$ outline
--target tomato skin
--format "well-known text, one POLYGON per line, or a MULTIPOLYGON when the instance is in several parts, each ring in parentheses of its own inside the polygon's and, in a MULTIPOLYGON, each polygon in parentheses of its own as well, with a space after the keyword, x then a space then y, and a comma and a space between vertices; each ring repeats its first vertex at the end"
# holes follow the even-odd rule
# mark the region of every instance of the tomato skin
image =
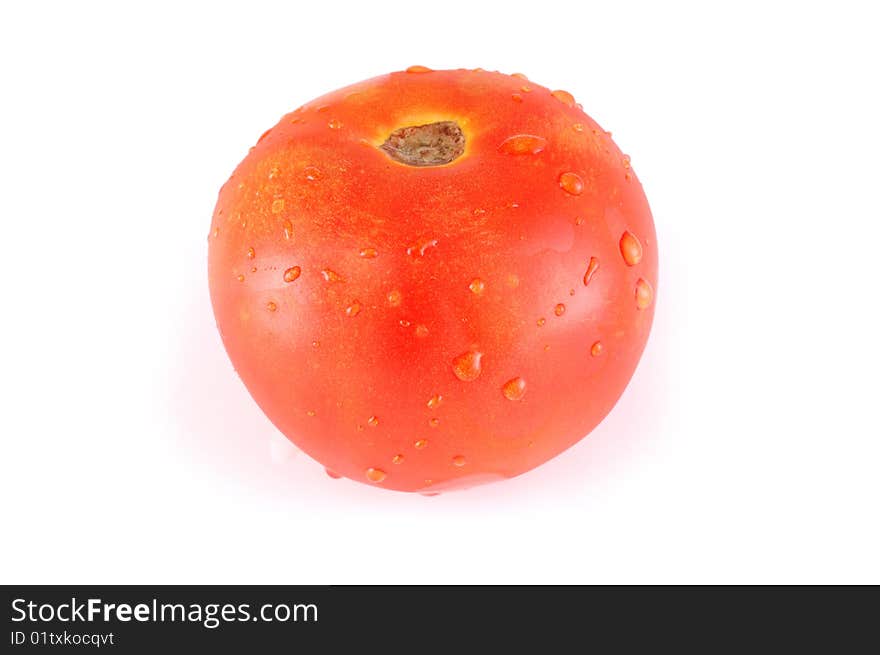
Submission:
POLYGON ((432 492, 515 476, 543 463, 580 440, 611 410, 634 372, 650 331, 657 285, 657 245, 650 209, 628 160, 603 130, 569 98, 519 77, 481 71, 396 72, 332 92, 287 115, 258 142, 221 190, 209 234, 209 283, 214 311, 226 350, 248 390, 275 425, 297 445, 336 474, 386 489, 432 492), (443 166, 414 167, 394 161, 378 147, 399 127, 455 120, 466 137, 465 154, 443 166))

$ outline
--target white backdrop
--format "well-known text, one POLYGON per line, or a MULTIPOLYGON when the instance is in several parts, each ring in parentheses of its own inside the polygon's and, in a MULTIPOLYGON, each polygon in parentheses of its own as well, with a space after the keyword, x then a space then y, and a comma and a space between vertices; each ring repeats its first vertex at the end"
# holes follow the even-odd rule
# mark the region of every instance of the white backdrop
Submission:
POLYGON ((6 3, 0 11, 0 206, 3 210, 0 438, 0 583, 880 582, 878 373, 880 212, 877 153, 880 142, 876 26, 863 3, 737 3, 724 10, 705 3, 443 3, 143 3, 6 3), (436 497, 397 494, 330 477, 279 435, 251 400, 223 352, 207 296, 205 239, 217 191, 249 146, 284 113, 330 89, 413 64, 522 72, 542 85, 569 90, 630 155, 652 205, 661 251, 655 328, 634 379, 611 415, 578 446, 535 471, 508 482, 436 497), (436 22, 453 21, 453 35, 446 37, 436 22))

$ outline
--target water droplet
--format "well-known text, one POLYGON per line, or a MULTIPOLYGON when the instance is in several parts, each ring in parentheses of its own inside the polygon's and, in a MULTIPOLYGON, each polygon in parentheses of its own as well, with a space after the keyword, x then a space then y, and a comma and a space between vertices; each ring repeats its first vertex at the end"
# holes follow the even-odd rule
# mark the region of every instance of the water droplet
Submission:
POLYGON ((577 132, 583 132, 584 128, 584 125, 580 123, 573 123, 572 128, 577 132))
POLYGON ((244 282, 245 278, 246 277, 242 274, 240 274, 236 276, 236 279, 240 282, 244 282))
POLYGON ((517 155, 538 154, 545 148, 547 141, 542 137, 529 134, 518 134, 507 138, 503 141, 499 147, 500 151, 506 154, 517 155))
POLYGON ((544 326, 546 322, 546 319, 542 317, 537 320, 537 326, 540 327, 544 326))
POLYGON ((387 301, 391 306, 396 307, 401 305, 402 299, 402 293, 398 290, 393 290, 388 293, 386 297, 387 301))
POLYGON ((627 266, 632 266, 636 265, 641 261, 643 254, 642 246, 638 239, 630 231, 625 231, 621 237, 619 243, 620 251, 627 266))
POLYGON ((361 305, 360 305, 359 301, 355 300, 345 309, 346 316, 353 317, 358 315, 361 309, 361 305))
POLYGON ((271 312, 275 312, 277 309, 277 305, 275 302, 269 301, 266 306, 267 310, 271 312))
POLYGON ((328 476, 333 479, 340 479, 342 476, 328 468, 325 468, 325 471, 328 476))
POLYGON ((268 175, 268 179, 275 179, 279 177, 280 173, 280 169, 276 166, 271 168, 268 175))
POLYGON ((285 203, 284 199, 277 199, 273 201, 271 208, 271 213, 276 214, 281 213, 284 209, 285 203))
POLYGON ((515 102, 519 102, 520 104, 523 100, 523 96, 518 93, 513 93, 511 97, 515 102))
POLYGON ((439 426, 440 422, 439 418, 433 417, 431 418, 430 418, 428 422, 430 427, 435 428, 439 426))
POLYGON ((251 272, 254 273, 256 273, 258 269, 256 268, 258 267, 254 266, 251 268, 251 272))
POLYGON ((485 284, 482 280, 478 278, 474 278, 469 284, 469 288, 472 293, 479 295, 483 293, 485 289, 485 284))
POLYGON ((442 403, 443 399, 442 395, 437 394, 430 398, 427 402, 427 407, 433 409, 438 407, 442 403))
POLYGON ((502 392, 505 398, 512 401, 520 400, 524 396, 526 389, 526 383, 524 379, 520 377, 516 377, 507 381, 502 387, 502 392))
POLYGON ((308 409, 307 414, 310 417, 314 417, 316 414, 317 413, 313 410, 309 410, 308 409))
POLYGON ((367 247, 360 250, 358 254, 360 258, 371 259, 377 257, 378 253, 376 249, 371 247, 367 247))
POLYGON ((291 221, 286 219, 282 221, 283 234, 285 239, 290 240, 293 235, 293 227, 291 221))
POLYGON ((429 442, 425 439, 420 439, 416 441, 415 440, 414 446, 415 448, 420 450, 426 448, 429 442))
POLYGON ((322 105, 316 108, 316 112, 321 113, 323 113, 330 109, 330 105, 322 105))
POLYGON ((482 216, 486 214, 486 210, 481 208, 474 208, 472 212, 474 216, 479 217, 477 216, 482 216))
POLYGON ((374 416, 370 416, 367 420, 367 424, 371 426, 372 427, 376 427, 379 425, 379 421, 377 417, 373 415, 374 416))
POLYGON ((415 328, 415 335, 420 338, 428 337, 429 332, 428 328, 422 324, 418 324, 415 328))
POLYGON ((472 381, 477 379, 481 373, 481 363, 482 353, 475 351, 468 351, 457 356, 453 361, 452 367, 455 375, 460 381, 472 381))
POLYGON ((563 90, 555 90, 550 94, 555 98, 567 106, 572 107, 575 105, 575 100, 573 96, 568 92, 563 90))
POLYGON ((622 158, 622 164, 625 169, 630 169, 631 167, 631 157, 628 155, 623 155, 622 158))
POLYGON ((344 280, 339 274, 332 270, 328 268, 321 271, 323 278, 324 276, 325 281, 333 283, 336 282, 344 282, 344 280))
POLYGON ((309 166, 304 169, 303 173, 306 180, 310 181, 314 181, 318 180, 323 176, 319 168, 313 166, 309 166))
POLYGON ((219 227, 215 227, 212 233, 214 238, 215 238, 219 237, 219 233, 220 233, 219 227))
POLYGON ((284 281, 288 283, 292 282, 299 278, 301 274, 301 267, 297 266, 293 266, 285 270, 283 276, 284 281))
POLYGON ((417 257, 415 256, 423 257, 428 249, 436 247, 438 243, 437 239, 428 239, 420 239, 416 244, 409 246, 406 250, 406 254, 412 257, 417 257))
POLYGON ((452 458, 453 465, 457 467, 461 467, 465 466, 466 462, 465 457, 461 455, 457 455, 452 458))
POLYGON ((645 309, 652 303, 653 297, 653 289, 649 283, 641 278, 637 282, 635 292, 636 304, 638 309, 645 309))
POLYGON ((579 216, 575 220, 575 225, 580 226, 584 224, 584 218, 579 216))
POLYGON ((549 344, 545 344, 543 349, 544 349, 545 352, 550 350, 550 346, 549 344))
POLYGON ((386 478, 386 474, 383 470, 376 468, 371 467, 365 470, 365 474, 368 480, 373 483, 380 483, 386 478))
POLYGON ((525 81, 529 81, 528 80, 527 76, 521 73, 514 73, 510 76, 515 77, 521 79, 525 81))
POLYGON ((596 342, 592 344, 590 351, 593 357, 597 357, 602 354, 604 349, 603 345, 600 341, 596 341, 596 342))
POLYGON ((434 72, 430 68, 420 65, 412 65, 414 66, 409 66, 406 70, 407 73, 425 73, 434 72))
POLYGON ((532 88, 527 85, 524 85, 520 87, 520 90, 525 93, 527 93, 531 92, 532 88))
POLYGON ((328 127, 331 129, 337 130, 341 128, 343 125, 343 123, 337 119, 331 119, 328 123, 328 127))
POLYGON ((584 186, 583 180, 580 176, 572 172, 562 173, 559 179, 559 184, 562 189, 568 193, 575 196, 579 195, 583 192, 584 186))
POLYGON ((404 319, 400 319, 399 321, 399 325, 404 328, 408 328, 411 324, 409 320, 404 319))
POLYGON ((392 458, 392 463, 395 464, 400 464, 404 461, 404 457, 402 454, 398 454, 393 457, 392 458))
POLYGON ((561 316, 565 313, 566 309, 565 305, 561 303, 560 303, 556 305, 554 309, 554 313, 557 317, 561 316))
POLYGON ((585 273, 583 278, 583 282, 584 286, 587 286, 598 269, 599 265, 598 259, 595 257, 591 257, 589 262, 585 273))
POLYGON ((253 247, 249 247, 247 251, 247 256, 250 260, 255 258, 255 250, 253 247))

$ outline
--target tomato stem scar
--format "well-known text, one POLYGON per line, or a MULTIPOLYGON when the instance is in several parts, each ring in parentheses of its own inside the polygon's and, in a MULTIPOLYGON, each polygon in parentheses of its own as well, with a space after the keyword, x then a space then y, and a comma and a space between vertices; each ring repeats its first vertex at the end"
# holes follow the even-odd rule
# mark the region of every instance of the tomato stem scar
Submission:
POLYGON ((393 131, 380 147, 392 159, 406 165, 419 167, 444 165, 453 161, 465 151, 465 136, 456 121, 440 121, 433 123, 399 128, 393 131))

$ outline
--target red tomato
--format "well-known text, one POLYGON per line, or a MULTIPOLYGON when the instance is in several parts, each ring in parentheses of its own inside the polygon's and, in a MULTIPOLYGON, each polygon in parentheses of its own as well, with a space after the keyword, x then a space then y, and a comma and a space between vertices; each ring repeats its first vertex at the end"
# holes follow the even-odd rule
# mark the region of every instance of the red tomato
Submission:
POLYGON ((220 191, 209 237, 210 290, 217 323, 230 358, 253 397, 282 433, 335 474, 388 489, 431 492, 514 476, 543 463, 583 438, 611 410, 633 373, 650 332, 657 275, 657 251, 651 211, 627 158, 567 92, 549 90, 521 77, 477 70, 435 71, 416 66, 332 92, 287 115, 262 137, 220 191))

